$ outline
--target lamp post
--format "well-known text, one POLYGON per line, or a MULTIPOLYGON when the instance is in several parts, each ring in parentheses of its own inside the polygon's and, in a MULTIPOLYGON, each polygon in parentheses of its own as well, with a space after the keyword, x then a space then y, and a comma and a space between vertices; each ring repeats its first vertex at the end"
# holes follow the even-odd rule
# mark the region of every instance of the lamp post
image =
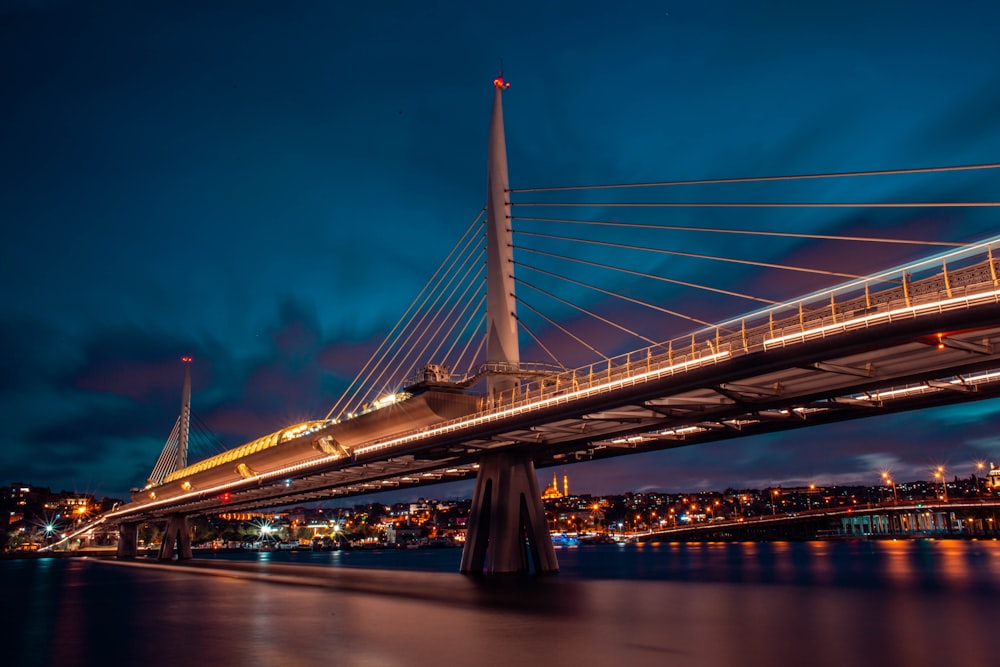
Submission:
POLYGON ((780 494, 780 489, 774 489, 772 493, 773 496, 772 501, 772 515, 776 517, 776 507, 777 499, 780 494))
POLYGON ((53 536, 56 532, 56 526, 54 522, 49 522, 44 525, 44 535, 46 544, 50 543, 53 536))
POLYGON ((896 488, 894 483, 888 472, 882 472, 882 477, 885 481, 885 483, 891 487, 893 495, 893 504, 896 505, 898 504, 898 498, 896 488))
POLYGON ((938 466, 938 467, 934 474, 935 478, 940 478, 942 485, 942 502, 948 502, 947 491, 947 487, 944 474, 945 470, 943 466, 938 466))

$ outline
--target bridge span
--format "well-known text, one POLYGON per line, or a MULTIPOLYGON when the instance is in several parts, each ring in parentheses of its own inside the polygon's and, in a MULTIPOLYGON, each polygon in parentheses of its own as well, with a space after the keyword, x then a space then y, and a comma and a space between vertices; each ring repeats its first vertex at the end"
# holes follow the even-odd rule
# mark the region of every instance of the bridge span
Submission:
POLYGON ((500 98, 507 85, 498 77, 491 126, 487 240, 488 294, 486 393, 469 394, 470 379, 428 375, 405 391, 376 400, 363 414, 295 425, 189 466, 181 453, 161 478, 154 478, 127 503, 97 520, 121 527, 120 556, 135 556, 136 526, 145 521, 167 521, 161 558, 190 557, 186 517, 204 513, 264 508, 476 477, 477 484, 462 571, 494 573, 558 569, 541 506, 535 468, 638 453, 1000 396, 1000 282, 993 252, 999 236, 707 327, 684 336, 573 370, 556 372, 521 363, 517 349, 512 274, 494 270, 508 262, 512 244, 500 98))
MULTIPOLYGON (((337 424, 314 424, 290 441, 307 445, 297 450, 299 458, 273 468, 208 486, 176 481, 172 496, 156 488, 102 518, 108 522, 131 523, 216 511, 261 508, 447 481, 476 475, 483 453, 509 452, 529 458, 538 467, 605 458, 1000 396, 1000 297, 992 258, 967 266, 837 303, 830 308, 776 320, 771 312, 694 335, 683 348, 677 341, 576 370, 534 379, 489 403, 484 399, 471 414, 372 439, 350 449, 323 454, 323 439, 337 424)), ((989 253, 989 243, 972 252, 989 253)))
POLYGON ((830 538, 860 539, 927 538, 995 538, 1000 535, 1000 503, 995 499, 978 498, 952 501, 932 500, 882 503, 832 508, 822 508, 783 514, 710 521, 626 535, 626 539, 640 542, 685 541, 804 540, 830 538))

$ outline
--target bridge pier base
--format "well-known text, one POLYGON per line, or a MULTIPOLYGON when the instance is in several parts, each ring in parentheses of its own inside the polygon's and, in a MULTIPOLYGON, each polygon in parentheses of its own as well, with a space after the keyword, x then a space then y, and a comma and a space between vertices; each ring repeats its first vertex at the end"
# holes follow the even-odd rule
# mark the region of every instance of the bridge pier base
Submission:
POLYGON ((544 513, 533 461, 527 453, 498 452, 481 457, 469 518, 467 536, 463 551, 460 572, 467 574, 507 574, 528 572, 532 564, 536 573, 555 573, 559 569, 544 513))
POLYGON ((119 527, 119 536, 116 555, 118 559, 132 559, 138 556, 137 540, 138 532, 138 524, 134 523, 122 523, 119 527))
POLYGON ((163 534, 160 551, 158 556, 158 560, 172 560, 176 552, 178 560, 192 559, 190 540, 190 534, 186 515, 175 514, 168 517, 167 524, 163 534))

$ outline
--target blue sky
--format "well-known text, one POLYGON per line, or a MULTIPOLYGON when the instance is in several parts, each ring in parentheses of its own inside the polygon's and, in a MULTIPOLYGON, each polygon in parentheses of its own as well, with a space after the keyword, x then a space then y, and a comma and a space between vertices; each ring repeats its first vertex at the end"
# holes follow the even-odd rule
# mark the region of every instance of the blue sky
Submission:
MULTIPOLYGON (((182 354, 195 357, 194 411, 230 446, 298 420, 325 415, 372 346, 385 334, 483 204, 491 83, 501 57, 512 86, 504 98, 511 187, 887 169, 996 162, 1000 152, 1000 43, 994 37, 1000 9, 994 2, 963 2, 960 9, 937 2, 510 2, 493 10, 463 3, 99 2, 17 0, 0 7, 0 275, 4 284, 0 338, 7 352, 2 366, 0 414, 7 431, 0 455, 0 483, 22 481, 119 496, 146 477, 178 413, 182 354)), ((984 403, 800 432, 581 465, 567 470, 577 491, 610 492, 647 488, 683 490, 801 480, 875 480, 881 465, 915 478, 940 461, 962 474, 974 459, 1000 458, 994 403, 984 403)), ((798 231, 854 231, 965 240, 998 233, 990 211, 805 211, 743 213, 737 224, 798 231)), ((995 171, 950 176, 811 182, 754 190, 683 190, 678 197, 903 200, 997 199, 995 171)), ((773 261, 832 259, 807 243, 774 243, 758 249, 773 261)), ((706 209, 670 212, 672 224, 733 225, 731 214, 706 209)), ((712 303, 668 290, 658 295, 665 303, 714 312, 712 303)), ((723 283, 775 284, 772 278, 715 268, 723 283)), ((698 239, 704 252, 733 254, 731 239, 698 239)), ((838 266, 880 259, 863 253, 832 258, 838 266)), ((705 279, 705 268, 678 264, 679 277, 705 279)), ((625 195, 589 193, 591 202, 625 195)))

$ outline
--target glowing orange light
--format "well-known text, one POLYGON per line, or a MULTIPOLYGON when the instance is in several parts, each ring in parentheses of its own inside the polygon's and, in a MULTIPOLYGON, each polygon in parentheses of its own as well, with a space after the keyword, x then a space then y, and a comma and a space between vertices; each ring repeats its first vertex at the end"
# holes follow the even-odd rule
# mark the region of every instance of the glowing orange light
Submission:
POLYGON ((943 338, 942 334, 937 334, 938 341, 937 346, 938 350, 945 349, 945 345, 943 342, 943 338))
POLYGON ((493 82, 497 88, 502 90, 506 89, 510 87, 510 82, 505 82, 503 78, 498 76, 493 82))

